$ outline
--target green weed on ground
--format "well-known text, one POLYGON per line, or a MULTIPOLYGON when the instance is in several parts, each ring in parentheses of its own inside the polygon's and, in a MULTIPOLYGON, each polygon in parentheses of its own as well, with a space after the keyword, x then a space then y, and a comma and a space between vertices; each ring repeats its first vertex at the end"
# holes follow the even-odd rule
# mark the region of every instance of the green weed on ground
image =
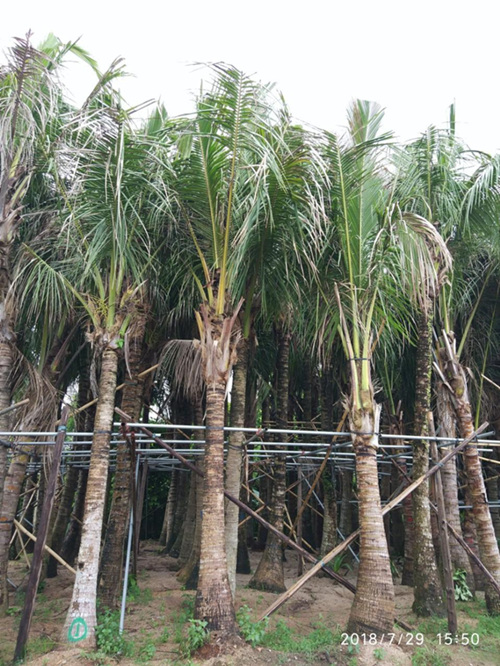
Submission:
POLYGON ((141 605, 145 605, 151 603, 153 599, 153 596, 150 588, 145 588, 141 589, 135 577, 131 576, 128 581, 127 596, 127 600, 137 603, 141 605))
POLYGON ((31 658, 39 656, 44 654, 53 650, 57 642, 48 635, 42 635, 28 641, 26 653, 27 658, 31 658))
POLYGON ((447 666, 450 662, 451 657, 448 652, 445 651, 445 646, 427 645, 424 646, 416 647, 412 656, 412 666, 447 666))
POLYGON ((102 613, 99 613, 96 629, 96 637, 98 652, 104 655, 116 657, 123 656, 128 656, 132 654, 133 648, 131 642, 126 639, 124 634, 120 634, 119 629, 119 622, 120 616, 119 611, 106 610, 102 613))
POLYGON ((194 619, 194 606, 195 600, 194 595, 187 594, 183 594, 182 598, 180 611, 172 616, 173 627, 174 631, 174 640, 178 645, 179 657, 187 658, 195 651, 208 642, 209 636, 209 632, 207 629, 207 622, 202 620, 194 619))
MULTIPOLYGON (((474 660, 473 653, 480 653, 494 663, 498 658, 498 646, 500 638, 500 617, 492 617, 487 614, 485 600, 475 599, 456 604, 459 615, 457 643, 453 646, 456 650, 470 654, 471 664, 474 660), (476 639, 472 641, 472 634, 476 635, 476 639), (464 619, 464 614, 468 619, 464 619)), ((420 622, 417 630, 425 635, 425 645, 415 648, 412 659, 413 666, 444 666, 453 662, 453 656, 448 645, 444 644, 444 638, 448 631, 447 618, 430 617, 420 622), (438 638, 441 633, 441 642, 438 638)))
POLYGON ((236 613, 242 637, 253 646, 259 645, 274 650, 286 653, 299 653, 311 657, 321 650, 331 651, 338 648, 341 640, 341 627, 330 628, 322 621, 317 622, 309 633, 303 636, 296 635, 283 619, 279 619, 274 628, 269 629, 267 620, 255 623, 251 619, 251 610, 248 606, 244 606, 236 613))

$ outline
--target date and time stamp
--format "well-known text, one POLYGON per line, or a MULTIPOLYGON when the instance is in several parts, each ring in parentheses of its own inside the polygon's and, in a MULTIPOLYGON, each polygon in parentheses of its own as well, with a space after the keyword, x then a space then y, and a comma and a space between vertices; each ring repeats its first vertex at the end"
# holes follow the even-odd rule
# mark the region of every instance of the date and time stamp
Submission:
MULTIPOLYGON (((423 646, 429 637, 419 632, 413 633, 390 633, 378 635, 374 633, 342 633, 341 640, 341 645, 349 646, 356 645, 375 645, 379 646, 386 645, 411 646, 423 646)), ((477 647, 480 642, 480 637, 478 633, 438 633, 434 636, 438 644, 447 646, 456 645, 477 647)))

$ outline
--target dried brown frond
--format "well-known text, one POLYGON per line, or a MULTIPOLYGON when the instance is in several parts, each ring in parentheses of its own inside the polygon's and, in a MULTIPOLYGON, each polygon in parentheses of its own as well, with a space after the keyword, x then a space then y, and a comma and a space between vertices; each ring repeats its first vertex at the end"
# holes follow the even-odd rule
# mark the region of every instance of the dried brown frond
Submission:
POLYGON ((12 429, 29 430, 37 431, 54 429, 57 416, 57 411, 61 397, 50 381, 39 372, 32 364, 19 350, 15 349, 15 360, 13 370, 13 395, 19 396, 19 400, 29 398, 29 404, 14 413, 14 419, 12 423, 12 429))
POLYGON ((181 396, 191 401, 198 400, 202 394, 204 385, 202 371, 202 360, 199 340, 171 340, 164 346, 159 360, 160 368, 160 377, 168 382, 171 397, 181 396))

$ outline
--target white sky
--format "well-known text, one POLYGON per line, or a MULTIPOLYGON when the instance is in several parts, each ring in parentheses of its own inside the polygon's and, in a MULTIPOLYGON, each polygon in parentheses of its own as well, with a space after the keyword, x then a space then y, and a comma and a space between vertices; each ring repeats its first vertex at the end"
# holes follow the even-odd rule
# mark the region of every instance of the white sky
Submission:
MULTIPOLYGON (((81 37, 80 44, 94 56, 104 70, 116 56, 124 56, 128 71, 136 75, 120 84, 123 93, 131 105, 161 96, 170 115, 191 111, 193 95, 199 87, 200 71, 190 66, 194 62, 226 61, 266 82, 275 81, 296 118, 334 131, 344 123, 345 110, 352 97, 375 100, 387 109, 384 129, 392 129, 405 140, 422 133, 429 124, 443 125, 447 121, 449 104, 456 101, 458 133, 473 147, 491 152, 500 150, 499 20, 500 4, 494 0, 413 0, 362 0, 338 3, 333 0, 184 0, 156 2, 117 0, 21 0, 4 4, 0 26, 0 50, 4 52, 14 36, 23 36, 31 27, 36 45, 51 31, 65 41, 81 37)), ((68 79, 77 99, 91 89, 92 81, 80 66, 68 79)))

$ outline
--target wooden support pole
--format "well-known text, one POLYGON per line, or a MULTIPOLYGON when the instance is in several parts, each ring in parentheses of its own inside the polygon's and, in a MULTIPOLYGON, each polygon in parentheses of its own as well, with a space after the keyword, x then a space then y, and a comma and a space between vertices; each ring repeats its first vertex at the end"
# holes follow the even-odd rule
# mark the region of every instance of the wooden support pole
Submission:
MULTIPOLYGON (((299 546, 302 546, 303 530, 303 526, 302 513, 299 517, 299 511, 302 509, 303 503, 303 498, 302 465, 299 461, 298 470, 298 477, 299 483, 297 487, 297 514, 298 518, 296 530, 297 538, 297 542, 299 546)), ((304 573, 304 562, 303 558, 299 553, 297 569, 297 575, 300 576, 304 573)), ((292 534, 293 532, 293 523, 292 525, 292 534)))
POLYGON ((24 659, 26 643, 28 639, 43 562, 43 552, 48 532, 51 513, 53 507, 62 452, 66 431, 66 425, 69 414, 69 408, 64 405, 54 447, 54 453, 42 508, 38 530, 38 535, 35 545, 32 560, 30 573, 27 586, 23 611, 21 618, 14 656, 14 663, 24 659))
MULTIPOLYGON (((440 468, 433 478, 435 492, 437 503, 437 511, 439 526, 439 535, 443 568, 443 574, 446 592, 447 611, 448 623, 448 631, 453 634, 456 634, 458 627, 452 564, 449 543, 449 539, 447 527, 445 504, 441 474, 440 468)), ((435 440, 430 439, 430 449, 432 461, 436 465, 439 461, 438 449, 435 440)), ((432 412, 428 412, 428 417, 429 435, 434 436, 435 432, 433 416, 432 412)))

